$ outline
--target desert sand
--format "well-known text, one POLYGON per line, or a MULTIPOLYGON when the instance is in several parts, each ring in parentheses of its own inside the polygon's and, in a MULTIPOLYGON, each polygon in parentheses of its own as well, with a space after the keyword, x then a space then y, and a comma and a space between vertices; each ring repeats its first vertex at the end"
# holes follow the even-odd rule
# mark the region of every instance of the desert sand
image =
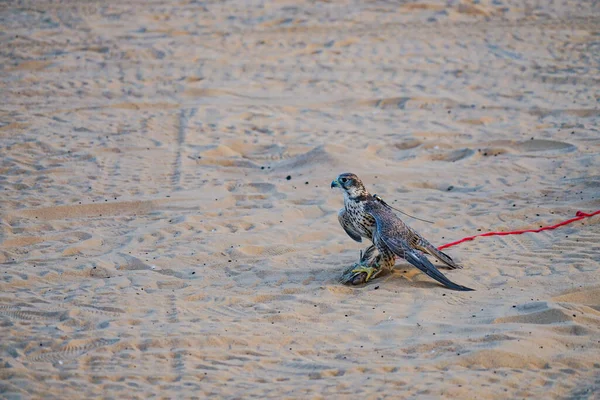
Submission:
POLYGON ((544 233, 477 239, 446 250, 464 269, 445 272, 450 279, 477 291, 459 292, 446 289, 401 260, 393 273, 356 288, 337 283, 341 273, 367 245, 351 241, 336 221, 343 197, 329 185, 340 172, 355 172, 369 189, 397 208, 435 223, 401 218, 437 245, 491 230, 536 228, 600 209, 600 10, 595 2, 510 0, 429 2, 359 1, 25 1, 0 3, 1 93, 0 127, 0 398, 365 398, 600 398, 600 215, 544 233))

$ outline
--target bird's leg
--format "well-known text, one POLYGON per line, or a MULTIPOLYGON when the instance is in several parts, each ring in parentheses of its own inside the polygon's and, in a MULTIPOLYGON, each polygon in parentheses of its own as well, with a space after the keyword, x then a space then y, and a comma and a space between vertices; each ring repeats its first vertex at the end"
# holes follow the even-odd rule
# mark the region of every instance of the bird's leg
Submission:
POLYGON ((361 258, 359 263, 356 263, 346 269, 343 273, 341 278, 341 282, 346 284, 359 285, 375 278, 382 272, 393 268, 395 258, 394 254, 388 251, 380 252, 377 256, 373 257, 375 246, 373 245, 366 249, 364 253, 361 252, 361 258))
POLYGON ((376 249, 376 245, 371 245, 363 252, 362 250, 360 253, 360 259, 359 264, 368 264, 373 260, 376 249))

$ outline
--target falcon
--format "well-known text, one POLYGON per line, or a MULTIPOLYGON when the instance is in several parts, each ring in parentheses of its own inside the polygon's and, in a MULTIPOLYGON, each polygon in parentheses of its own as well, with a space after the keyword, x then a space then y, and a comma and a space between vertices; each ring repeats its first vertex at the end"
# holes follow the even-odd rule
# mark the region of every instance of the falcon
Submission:
POLYGON ((331 182, 331 188, 339 188, 343 191, 344 199, 344 206, 338 213, 338 219, 345 232, 353 239, 358 242, 362 242, 363 237, 374 243, 361 253, 360 261, 349 268, 344 272, 341 279, 342 283, 349 283, 356 285, 372 280, 384 271, 393 270, 396 256, 402 258, 432 278, 449 288, 460 291, 472 291, 473 289, 452 282, 429 261, 425 254, 435 257, 451 269, 461 268, 446 254, 440 251, 407 225, 395 214, 394 209, 382 200, 379 196, 370 194, 365 188, 362 182, 354 173, 343 173, 331 182))

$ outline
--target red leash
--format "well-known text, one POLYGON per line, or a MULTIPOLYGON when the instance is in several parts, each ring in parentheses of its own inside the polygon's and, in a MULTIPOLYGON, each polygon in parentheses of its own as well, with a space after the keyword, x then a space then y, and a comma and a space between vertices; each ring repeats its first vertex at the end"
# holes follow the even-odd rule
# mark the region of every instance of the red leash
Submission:
POLYGON ((472 240, 478 237, 492 236, 496 236, 512 235, 521 234, 529 232, 539 232, 547 230, 552 230, 557 228, 574 222, 582 219, 591 217, 600 214, 600 210, 597 211, 590 214, 588 214, 578 210, 575 217, 551 226, 547 226, 537 229, 530 229, 513 231, 501 232, 489 232, 464 238, 454 242, 448 243, 438 247, 439 250, 454 246, 461 243, 472 240))

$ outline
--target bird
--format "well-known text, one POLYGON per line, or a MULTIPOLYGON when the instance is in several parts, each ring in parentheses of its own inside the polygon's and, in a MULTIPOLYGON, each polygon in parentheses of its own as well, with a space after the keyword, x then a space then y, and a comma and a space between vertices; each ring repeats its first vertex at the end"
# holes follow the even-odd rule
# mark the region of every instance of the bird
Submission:
POLYGON ((439 250, 428 241, 402 221, 395 213, 393 208, 383 201, 379 196, 370 194, 360 179, 354 173, 343 173, 331 182, 331 188, 338 188, 342 190, 344 197, 344 207, 338 211, 338 219, 345 232, 355 241, 362 242, 363 237, 373 243, 361 254, 359 262, 351 266, 342 274, 341 282, 356 285, 368 282, 382 273, 393 269, 396 257, 404 259, 430 277, 439 282, 448 288, 459 291, 472 291, 473 289, 452 282, 431 263, 425 254, 435 257, 451 269, 462 268, 453 261, 451 257, 439 250))

